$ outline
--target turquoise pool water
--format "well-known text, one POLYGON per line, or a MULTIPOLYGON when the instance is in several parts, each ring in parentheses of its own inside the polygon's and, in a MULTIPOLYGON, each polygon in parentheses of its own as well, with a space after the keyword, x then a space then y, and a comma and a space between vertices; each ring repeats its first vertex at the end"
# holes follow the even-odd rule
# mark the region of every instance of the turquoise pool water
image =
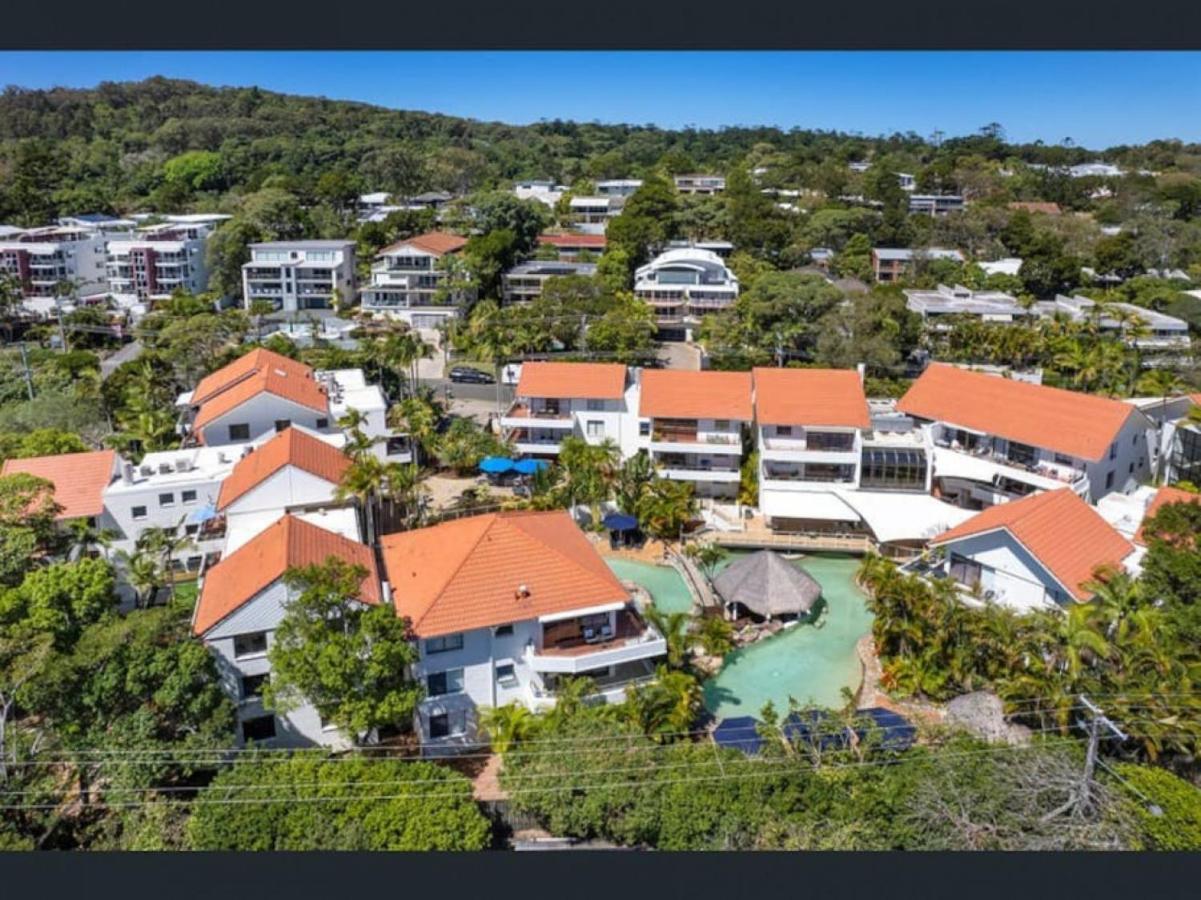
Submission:
MULTIPOLYGON (((706 708, 718 718, 740 715, 758 715, 763 705, 770 699, 779 711, 786 711, 790 696, 799 702, 834 707, 842 705, 841 687, 858 688, 862 670, 854 647, 860 638, 870 632, 872 619, 863 595, 852 581, 859 562, 857 558, 813 555, 795 561, 821 583, 827 608, 821 618, 821 627, 799 624, 775 636, 741 649, 727 656, 720 672, 703 684, 706 708)), ((606 561, 619 577, 645 586, 658 606, 667 611, 687 610, 691 599, 682 578, 672 568, 622 560, 606 561)))
POLYGON ((681 575, 670 566, 658 565, 623 559, 607 559, 606 562, 619 579, 635 582, 645 588, 650 594, 656 607, 665 612, 688 612, 691 608, 691 594, 681 575))

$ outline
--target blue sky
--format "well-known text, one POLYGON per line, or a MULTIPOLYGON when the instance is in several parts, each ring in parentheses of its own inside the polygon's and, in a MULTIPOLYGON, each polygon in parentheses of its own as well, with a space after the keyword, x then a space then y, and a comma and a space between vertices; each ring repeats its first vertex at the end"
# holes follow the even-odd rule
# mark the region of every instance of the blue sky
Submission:
POLYGON ((1169 137, 1201 141, 1201 53, 1129 52, 232 52, 61 52, 0 52, 0 85, 89 87, 105 80, 134 80, 157 74, 222 85, 257 85, 267 89, 523 124, 547 118, 678 126, 769 125, 843 130, 870 135, 912 130, 926 136, 938 129, 949 135, 970 133, 989 122, 1000 122, 1011 139, 1057 143, 1066 138, 1092 149, 1169 137))

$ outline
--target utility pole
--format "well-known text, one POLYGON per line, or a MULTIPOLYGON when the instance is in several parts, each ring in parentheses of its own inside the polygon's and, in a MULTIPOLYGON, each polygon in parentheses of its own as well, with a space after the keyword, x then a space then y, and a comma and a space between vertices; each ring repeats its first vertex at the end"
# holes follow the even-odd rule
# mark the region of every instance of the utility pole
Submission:
POLYGON ((30 400, 34 400, 34 389, 27 354, 27 349, 25 341, 21 341, 20 346, 20 350, 28 396, 30 400))
POLYGON ((1080 695, 1079 700, 1089 714, 1089 720, 1085 723, 1088 733, 1088 744, 1080 789, 1077 809, 1086 811, 1091 804, 1091 792, 1098 755, 1101 732, 1105 730, 1120 740, 1126 740, 1126 734, 1120 729, 1095 705, 1085 695, 1080 695))

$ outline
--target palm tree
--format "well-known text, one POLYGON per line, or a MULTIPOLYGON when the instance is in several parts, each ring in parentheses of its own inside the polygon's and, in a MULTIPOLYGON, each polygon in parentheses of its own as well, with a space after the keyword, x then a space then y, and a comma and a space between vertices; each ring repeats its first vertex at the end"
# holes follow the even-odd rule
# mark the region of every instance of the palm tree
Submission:
POLYGON ((169 580, 170 594, 170 601, 173 605, 176 598, 176 582, 174 576, 174 561, 181 552, 195 546, 191 537, 180 530, 184 522, 182 518, 175 528, 148 528, 138 539, 138 548, 148 553, 158 555, 159 566, 163 576, 169 580))
POLYGON ((700 616, 695 621, 695 632, 705 654, 709 656, 723 657, 734 650, 733 635, 733 627, 730 622, 719 616, 700 616))
POLYGON ((145 609, 149 607, 158 591, 164 583, 164 576, 157 554, 145 549, 139 549, 132 554, 118 550, 117 558, 125 572, 126 579, 135 592, 135 604, 140 609, 145 609))
POLYGON ((653 606, 648 606, 643 612, 644 619, 664 637, 666 644, 668 665, 672 668, 680 668, 685 664, 688 648, 691 642, 689 633, 690 615, 685 612, 666 613, 653 606))
POLYGON ((640 450, 624 462, 619 470, 615 487, 617 503, 622 511, 628 514, 635 514, 641 500, 647 489, 656 476, 655 469, 648 453, 640 450))
POLYGON ((701 569, 707 579, 711 582, 717 565, 728 555, 724 548, 712 542, 694 543, 688 545, 685 551, 688 557, 692 559, 701 569))
POLYGON ((493 752, 503 755, 522 741, 529 739, 537 732, 541 723, 538 717, 525 706, 519 703, 514 702, 501 706, 484 709, 481 713, 481 726, 489 738, 493 752))
POLYGON ((393 462, 383 465, 379 495, 393 511, 399 506, 403 525, 407 527, 411 526, 421 510, 420 500, 426 489, 420 479, 420 468, 413 463, 406 464, 393 462))
POLYGON ((430 392, 422 393, 418 392, 390 408, 388 416, 388 423, 391 428, 407 433, 414 446, 414 458, 418 464, 422 464, 422 457, 431 453, 437 436, 437 427, 442 418, 442 411, 430 392))
POLYGON ((118 535, 114 530, 105 528, 96 528, 91 520, 84 518, 71 519, 67 524, 70 547, 70 552, 82 556, 86 555, 94 548, 100 551, 107 551, 118 535))
MULTIPOLYGON (((1161 415, 1171 398, 1181 393, 1184 388, 1184 383, 1176 373, 1166 368, 1158 367, 1152 369, 1141 376, 1136 385, 1136 390, 1140 393, 1148 395, 1161 397, 1161 403, 1160 407, 1161 415)), ((1162 474, 1163 466, 1167 453, 1162 452, 1157 454, 1154 476, 1156 483, 1162 482, 1162 474)))
POLYGON ((385 466, 377 457, 369 453, 359 455, 344 472, 341 481, 334 491, 335 499, 342 500, 354 498, 363 512, 365 529, 369 544, 373 544, 376 538, 375 529, 374 499, 378 496, 385 479, 385 466))
POLYGON ((565 478, 564 491, 568 504, 573 507, 580 504, 587 504, 590 508, 592 528, 600 528, 601 518, 601 505, 610 495, 617 478, 620 453, 615 443, 608 439, 597 445, 588 443, 584 438, 573 436, 563 440, 558 458, 558 464, 565 478))

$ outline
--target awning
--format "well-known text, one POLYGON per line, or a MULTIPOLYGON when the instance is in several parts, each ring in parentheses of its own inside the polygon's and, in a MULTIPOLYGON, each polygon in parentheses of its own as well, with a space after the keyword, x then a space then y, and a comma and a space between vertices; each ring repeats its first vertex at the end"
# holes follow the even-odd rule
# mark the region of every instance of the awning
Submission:
POLYGON ((546 623, 576 618, 581 616, 599 614, 623 609, 627 604, 623 601, 615 601, 607 604, 578 608, 562 612, 548 614, 539 617, 538 622, 546 623))
POLYGON ((858 522, 862 518, 856 511, 831 491, 801 491, 765 489, 760 487, 760 510, 766 517, 777 518, 808 519, 851 522, 858 522))
POLYGON ((946 503, 926 494, 899 492, 845 491, 839 494, 845 502, 855 509, 881 543, 905 540, 919 540, 933 537, 972 517, 976 512, 946 503))

